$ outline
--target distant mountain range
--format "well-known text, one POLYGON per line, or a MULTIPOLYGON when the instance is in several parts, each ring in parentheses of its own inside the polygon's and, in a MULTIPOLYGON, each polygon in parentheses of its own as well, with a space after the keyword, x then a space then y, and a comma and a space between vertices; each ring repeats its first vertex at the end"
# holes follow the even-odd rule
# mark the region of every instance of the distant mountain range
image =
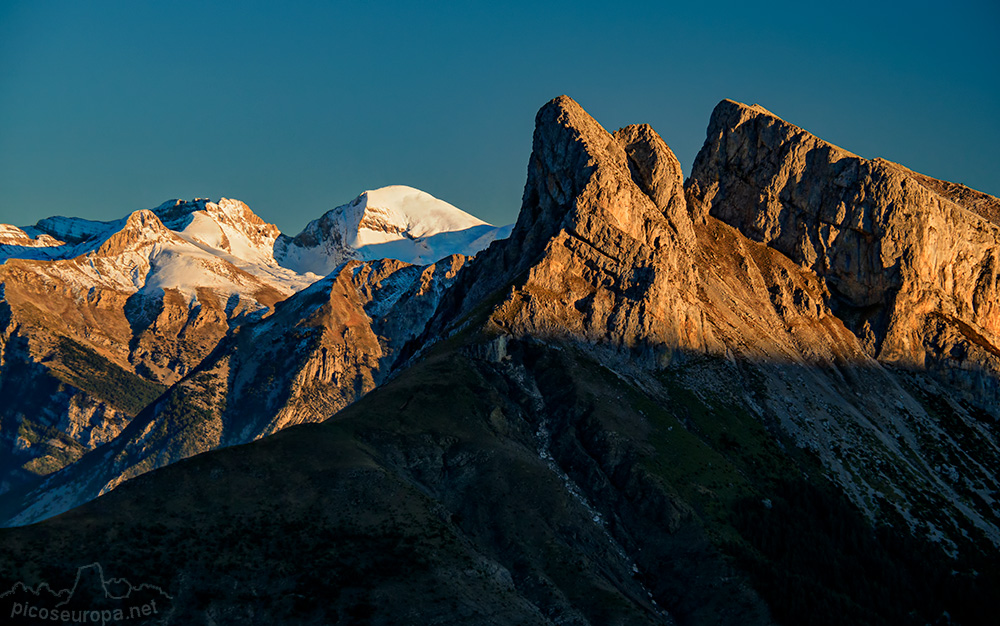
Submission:
POLYGON ((372 191, 312 222, 295 238, 284 237, 236 201, 169 203, 110 224, 56 218, 22 230, 5 226, 0 271, 0 439, 5 447, 0 517, 9 528, 0 531, 0 574, 29 588, 93 562, 169 593, 171 608, 152 623, 453 624, 993 624, 1000 577, 1000 199, 878 159, 868 160, 831 145, 756 105, 721 101, 687 180, 667 143, 647 124, 609 132, 565 95, 538 111, 520 215, 512 229, 498 229, 414 189, 395 187, 372 191))
MULTIPOLYGON (((45 476, 118 435, 144 406, 199 365, 228 333, 244 323, 270 315, 276 305, 350 261, 378 257, 405 261, 392 266, 398 270, 411 263, 427 264, 452 255, 472 255, 511 229, 494 227, 422 191, 401 185, 365 192, 352 202, 329 211, 291 239, 236 200, 169 201, 151 210, 139 210, 120 220, 100 222, 64 217, 45 218, 32 227, 0 226, 0 280, 3 286, 0 325, 0 494, 29 476, 45 476)), ((410 279, 420 273, 408 270, 401 273, 410 279)))

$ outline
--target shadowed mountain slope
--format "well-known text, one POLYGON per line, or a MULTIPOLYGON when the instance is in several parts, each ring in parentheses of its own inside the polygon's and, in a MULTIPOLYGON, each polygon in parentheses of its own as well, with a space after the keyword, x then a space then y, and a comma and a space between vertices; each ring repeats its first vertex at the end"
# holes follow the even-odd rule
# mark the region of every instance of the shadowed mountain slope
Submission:
POLYGON ((28 481, 0 498, 0 511, 13 523, 27 523, 69 510, 140 474, 199 453, 260 438, 297 423, 321 421, 365 394, 389 376, 398 360, 401 344, 421 333, 441 294, 466 259, 452 256, 435 265, 420 267, 388 259, 364 264, 354 261, 277 305, 271 316, 235 330, 193 371, 146 408, 118 436, 54 475, 28 481))

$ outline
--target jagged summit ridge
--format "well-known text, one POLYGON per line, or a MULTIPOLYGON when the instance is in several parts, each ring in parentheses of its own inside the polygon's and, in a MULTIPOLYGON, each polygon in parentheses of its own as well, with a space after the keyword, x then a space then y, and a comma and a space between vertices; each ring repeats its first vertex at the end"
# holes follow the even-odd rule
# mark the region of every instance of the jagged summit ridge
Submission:
MULTIPOLYGON (((181 259, 178 271, 170 271, 174 284, 156 285, 191 292, 195 286, 216 287, 220 280, 205 276, 218 270, 231 277, 245 273, 286 295, 301 289, 350 259, 369 260, 388 257, 416 264, 428 264, 453 254, 474 255, 494 240, 509 235, 510 227, 495 227, 427 193, 411 187, 397 185, 364 192, 353 201, 330 211, 311 223, 295 238, 282 235, 276 225, 266 222, 241 201, 222 197, 217 203, 208 199, 170 200, 150 210, 139 210, 120 220, 101 222, 69 217, 46 218, 27 228, 0 224, 0 259, 68 260, 92 254, 104 258, 143 251, 148 256, 168 252, 171 259, 181 259)), ((142 288, 144 280, 133 280, 135 289, 142 288)), ((134 268, 135 259, 124 264, 134 268)))
MULTIPOLYGON (((680 164, 661 138, 648 126, 630 126, 612 135, 569 96, 561 96, 545 104, 537 114, 521 211, 510 237, 478 256, 473 264, 491 269, 468 274, 449 305, 465 312, 512 280, 516 288, 507 309, 514 318, 524 317, 533 329, 544 327, 557 334, 564 331, 631 344, 649 341, 662 345, 704 346, 699 313, 689 308, 690 297, 673 289, 660 291, 668 281, 683 284, 689 292, 695 281, 689 256, 694 227, 683 197, 680 164), (677 316, 665 320, 651 313, 673 308, 677 316), (541 293, 561 294, 562 298, 548 303, 541 293), (558 308, 577 301, 575 308, 563 313, 558 308)), ((446 309, 440 319, 461 318, 462 314, 446 309)))
MULTIPOLYGON (((653 129, 635 125, 610 134, 573 101, 565 96, 547 103, 538 113, 521 213, 511 237, 477 256, 439 312, 435 332, 447 333, 453 320, 464 320, 485 301, 498 300, 487 325, 505 337, 568 341, 600 354, 600 362, 651 371, 706 359, 728 359, 756 372, 752 383, 767 389, 762 413, 772 416, 801 446, 814 450, 860 508, 875 517, 883 504, 873 504, 870 495, 884 479, 900 497, 895 514, 910 515, 907 502, 920 490, 933 489, 956 506, 956 525, 970 522, 996 542, 1000 542, 996 513, 968 509, 961 496, 920 465, 905 469, 906 477, 871 476, 866 467, 882 455, 897 457, 908 453, 896 443, 872 445, 891 431, 906 441, 919 441, 921 456, 939 448, 941 440, 924 434, 938 429, 933 412, 907 393, 885 353, 866 351, 866 335, 852 333, 856 320, 846 313, 834 280, 795 255, 754 234, 755 221, 732 222, 724 217, 783 189, 809 197, 809 185, 824 185, 822 173, 808 180, 791 174, 778 187, 770 187, 766 168, 784 157, 805 162, 808 156, 784 145, 785 138, 812 138, 805 131, 779 121, 764 109, 726 101, 717 110, 705 148, 691 178, 682 191, 679 165, 653 129), (766 155, 745 170, 719 181, 710 176, 704 162, 736 158, 748 151, 766 155), (728 123, 760 123, 763 138, 722 135, 728 123), (788 395, 788 366, 800 367, 799 386, 809 391, 801 406, 788 395), (864 460, 843 458, 829 442, 848 445, 864 460), (876 388, 894 390, 894 403, 888 406, 876 388)), ((979 391, 997 383, 990 343, 978 344, 976 327, 963 322, 912 344, 922 350, 933 340, 945 342, 927 352, 938 360, 953 345, 965 359, 941 368, 963 387, 979 391)), ((884 201, 892 191, 874 186, 859 198, 846 198, 850 211, 863 212, 884 201)), ((880 267, 866 265, 857 278, 874 286, 893 277, 880 267)), ((845 165, 859 158, 827 144, 816 144, 845 165)), ((880 242, 872 231, 860 229, 870 241, 880 242)), ((748 397, 741 401, 757 407, 758 399, 748 397)), ((882 291, 891 306, 892 288, 882 291)), ((974 422, 971 412, 957 419, 974 422)), ((886 239, 889 250, 900 244, 886 239)))

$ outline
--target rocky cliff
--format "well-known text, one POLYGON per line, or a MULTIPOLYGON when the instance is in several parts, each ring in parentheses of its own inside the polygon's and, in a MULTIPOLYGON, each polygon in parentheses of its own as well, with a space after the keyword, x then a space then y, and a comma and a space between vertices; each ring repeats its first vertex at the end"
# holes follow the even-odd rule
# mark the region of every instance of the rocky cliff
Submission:
POLYGON ((996 199, 960 186, 926 177, 882 159, 866 160, 819 139, 761 108, 724 100, 713 112, 706 143, 696 159, 688 185, 689 192, 709 214, 729 223, 754 240, 765 243, 823 278, 831 293, 830 304, 862 342, 867 352, 882 362, 903 367, 937 371, 949 384, 965 390, 967 399, 987 406, 997 403, 1000 366, 1000 228, 996 220, 996 199))

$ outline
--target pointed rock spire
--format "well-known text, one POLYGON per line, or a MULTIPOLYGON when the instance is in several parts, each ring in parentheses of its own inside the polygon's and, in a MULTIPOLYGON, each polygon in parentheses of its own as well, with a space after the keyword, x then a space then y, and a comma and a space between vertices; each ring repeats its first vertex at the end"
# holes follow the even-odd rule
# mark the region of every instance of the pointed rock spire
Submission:
POLYGON ((548 103, 538 112, 521 211, 510 240, 507 257, 514 272, 525 268, 562 229, 593 242, 608 238, 608 227, 651 246, 686 245, 694 238, 683 195, 679 163, 662 139, 649 127, 628 127, 613 136, 568 96, 559 96, 548 103), (669 222, 676 234, 673 238, 663 238, 663 227, 669 222))
POLYGON ((694 237, 693 223, 685 199, 683 185, 683 175, 680 162, 660 136, 647 124, 633 124, 618 130, 613 136, 621 144, 628 156, 628 164, 633 174, 633 179, 665 216, 677 233, 679 238, 687 244, 693 243, 694 237))

